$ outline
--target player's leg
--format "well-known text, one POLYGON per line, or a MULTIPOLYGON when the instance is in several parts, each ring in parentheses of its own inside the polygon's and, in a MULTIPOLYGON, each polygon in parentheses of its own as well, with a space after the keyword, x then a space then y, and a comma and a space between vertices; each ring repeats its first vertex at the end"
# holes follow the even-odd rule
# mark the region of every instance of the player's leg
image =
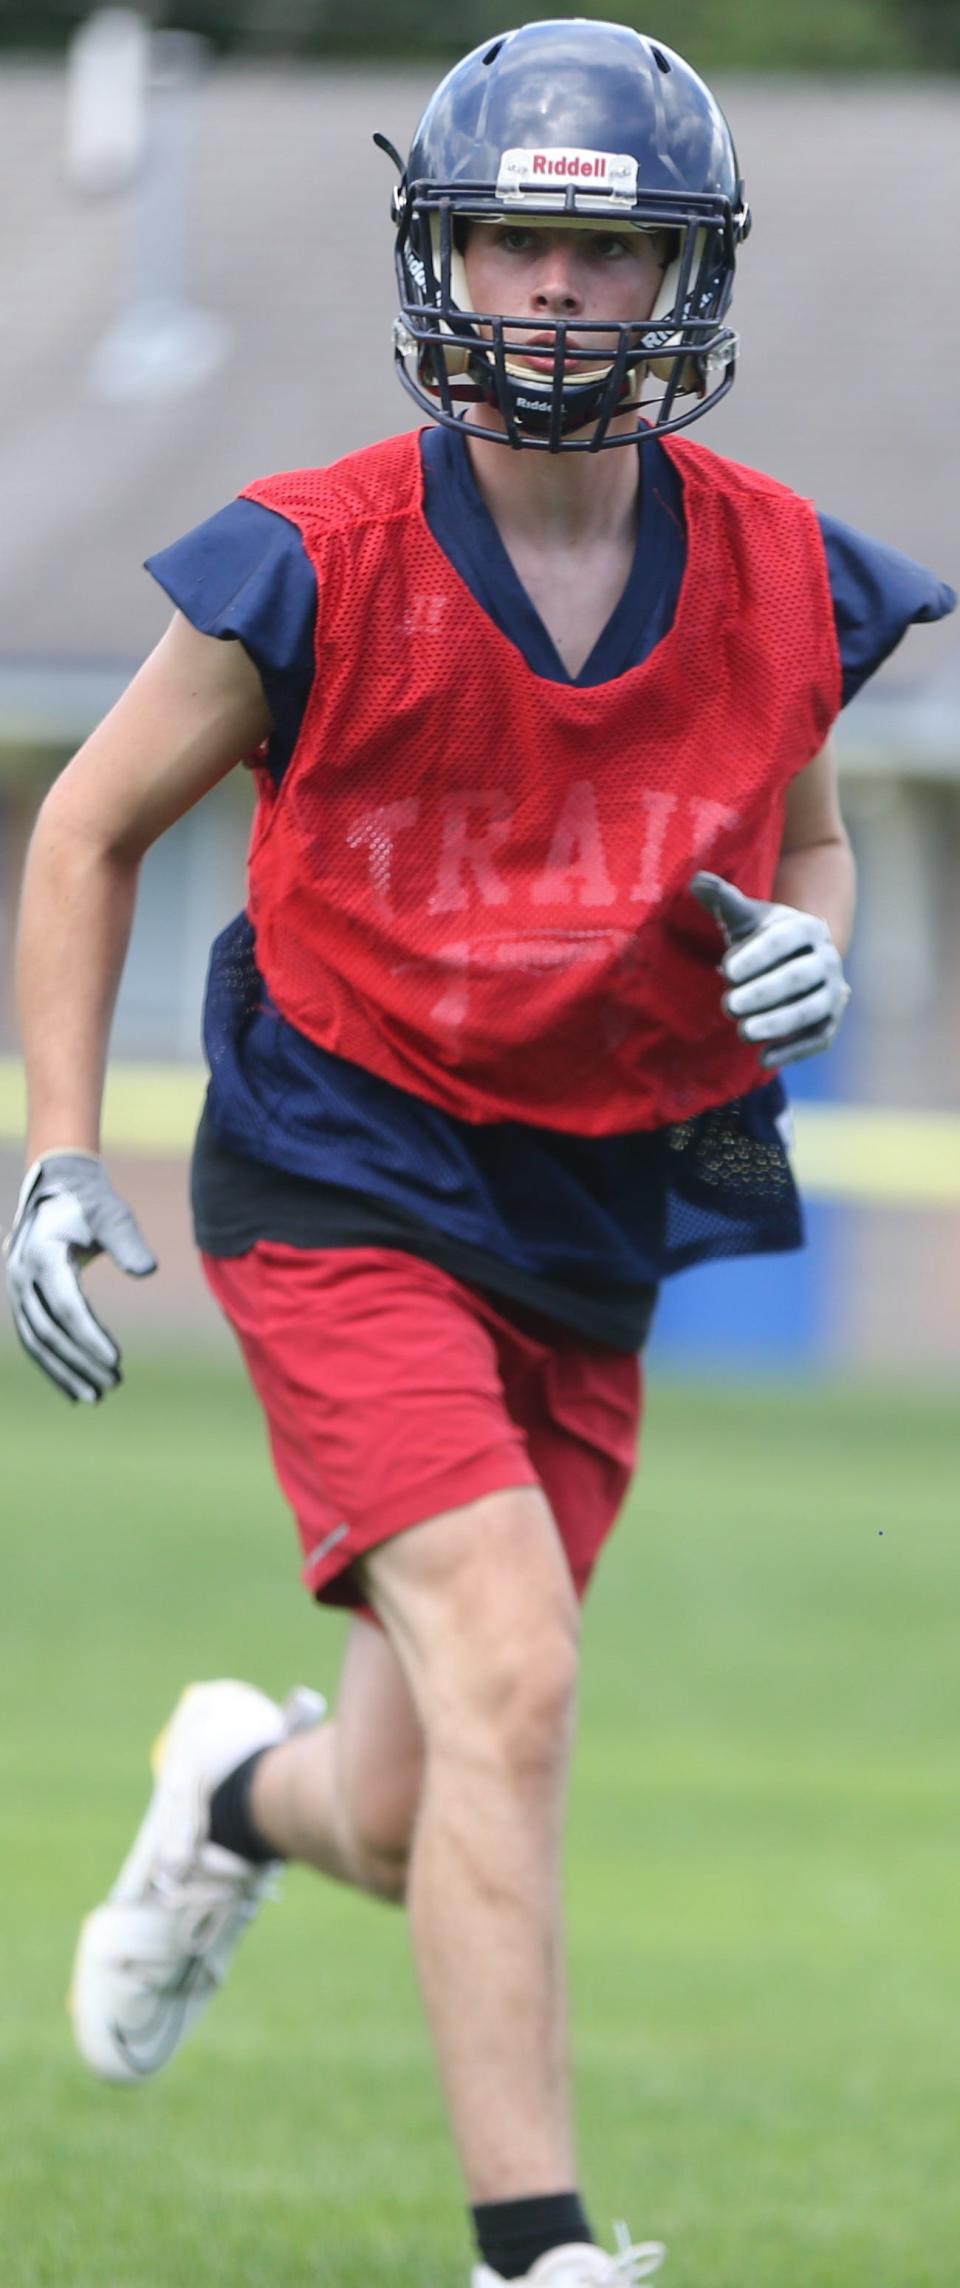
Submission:
POLYGON ((405 1892, 408 1861, 423 1772, 423 1734, 406 1677, 386 1632, 363 1618, 354 1618, 349 1631, 334 1719, 261 1754, 253 1771, 248 1798, 250 1820, 266 1844, 285 1858, 294 1859, 386 1899, 401 1900, 405 1892))
POLYGON ((539 1487, 497 1492, 432 1520, 373 1550, 363 1563, 364 1584, 402 1662, 424 1731, 427 1758, 407 1887, 413 1946, 454 2137, 470 2199, 476 2204, 565 2192, 576 2184, 571 2118, 560 1862, 567 1775, 573 1733, 579 1613, 568 1566, 548 1503, 539 1487))

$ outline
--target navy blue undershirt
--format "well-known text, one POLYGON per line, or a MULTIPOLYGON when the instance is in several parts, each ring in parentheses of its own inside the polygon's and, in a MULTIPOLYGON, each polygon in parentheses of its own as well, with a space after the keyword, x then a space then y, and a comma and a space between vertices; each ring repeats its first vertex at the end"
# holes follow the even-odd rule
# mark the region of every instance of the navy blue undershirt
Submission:
MULTIPOLYGON (((261 1237, 306 1245, 392 1245, 422 1254, 461 1277, 622 1349, 639 1347, 660 1278, 701 1259, 801 1245, 801 1214, 781 1135, 786 1096, 778 1079, 680 1129, 588 1140, 514 1123, 468 1124, 324 1051, 295 1031, 272 1007, 256 969, 251 928, 241 915, 213 948, 203 1029, 212 1078, 194 1160, 193 1201, 198 1242, 213 1255, 240 1254, 261 1237)), ((642 492, 634 563, 626 589, 578 677, 571 678, 516 572, 478 490, 463 437, 437 427, 421 434, 425 513, 435 538, 485 611, 543 679, 597 685, 640 665, 671 627, 687 558, 681 482, 656 439, 641 447, 642 492)), ((239 499, 147 563, 174 603, 203 633, 241 641, 260 672, 273 721, 267 764, 279 781, 293 752, 313 679, 317 581, 295 526, 259 503, 239 499)), ((911 622, 941 618, 956 603, 952 591, 901 553, 821 515, 842 665, 844 704, 891 652, 911 622)))
POLYGON ((478 601, 539 677, 584 688, 611 681, 641 663, 670 630, 683 576, 686 548, 681 486, 672 463, 656 442, 644 447, 638 528, 631 574, 623 594, 579 673, 572 678, 518 575, 477 486, 464 440, 454 432, 439 427, 423 433, 424 509, 435 538, 478 601))

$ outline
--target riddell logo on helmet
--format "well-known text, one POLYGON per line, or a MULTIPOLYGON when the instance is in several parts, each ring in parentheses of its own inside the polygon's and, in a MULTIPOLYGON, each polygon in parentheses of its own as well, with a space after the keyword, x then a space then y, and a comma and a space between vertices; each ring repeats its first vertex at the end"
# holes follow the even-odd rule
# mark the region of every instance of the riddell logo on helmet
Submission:
POLYGON ((591 178, 604 178, 607 174, 607 158, 605 154, 590 156, 576 151, 571 153, 535 152, 532 158, 532 174, 539 175, 591 178))
POLYGON ((545 147, 540 149, 514 148, 502 153, 496 186, 499 197, 518 199, 535 196, 548 189, 560 194, 569 185, 602 195, 606 199, 634 199, 637 190, 638 162, 629 154, 596 151, 577 147, 545 147))

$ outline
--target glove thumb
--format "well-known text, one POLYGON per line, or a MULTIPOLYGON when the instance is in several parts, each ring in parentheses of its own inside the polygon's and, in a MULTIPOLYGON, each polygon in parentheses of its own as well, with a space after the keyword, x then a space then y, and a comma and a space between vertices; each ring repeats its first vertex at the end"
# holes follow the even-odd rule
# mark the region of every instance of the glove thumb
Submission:
POLYGON ((113 1191, 100 1204, 94 1227, 94 1238, 125 1273, 137 1278, 148 1276, 157 1269, 157 1261, 141 1231, 133 1212, 113 1191))
POLYGON ((750 898, 735 886, 711 872, 700 871, 691 879, 689 886, 690 892, 711 916, 723 933, 729 945, 737 944, 754 934, 764 921, 769 911, 768 902, 750 898))

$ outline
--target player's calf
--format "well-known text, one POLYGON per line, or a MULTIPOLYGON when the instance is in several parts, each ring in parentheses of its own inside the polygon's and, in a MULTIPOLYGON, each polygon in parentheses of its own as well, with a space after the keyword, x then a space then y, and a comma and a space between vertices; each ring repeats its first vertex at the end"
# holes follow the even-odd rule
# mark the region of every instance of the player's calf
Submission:
MULTIPOLYGON (((244 1834, 257 1839, 254 1849, 274 1847, 276 1856, 291 1859, 385 1900, 402 1901, 421 1781, 422 1757, 407 1765, 393 1763, 390 1743, 381 1743, 381 1770, 369 1786, 350 1768, 344 1753, 343 1724, 339 1716, 316 1734, 283 1742, 256 1760, 236 1825, 236 1848, 243 1848, 244 1834)), ((222 1825, 214 1830, 221 1842, 233 1839, 222 1825)))
POLYGON ((348 1636, 334 1721, 304 1736, 285 1743, 261 1756, 253 1772, 247 1801, 252 1825, 283 1854, 388 1901, 402 1902, 425 1767, 423 1733, 405 1676, 384 1632, 357 1617, 348 1636))

